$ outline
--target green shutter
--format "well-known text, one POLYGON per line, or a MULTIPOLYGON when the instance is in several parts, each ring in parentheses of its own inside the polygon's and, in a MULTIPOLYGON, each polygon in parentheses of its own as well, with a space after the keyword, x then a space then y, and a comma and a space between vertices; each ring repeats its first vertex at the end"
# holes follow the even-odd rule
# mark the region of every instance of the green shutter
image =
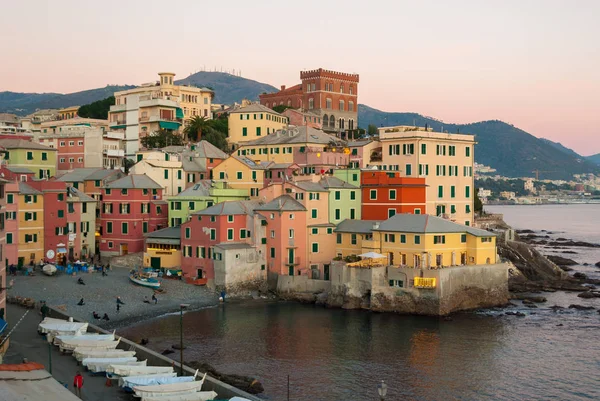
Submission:
POLYGON ((247 136, 247 127, 243 127, 242 132, 242 136, 247 136))
POLYGON ((443 198, 443 186, 440 185, 438 188, 438 196, 439 198, 443 198))
POLYGON ((455 198, 455 186, 451 186, 451 198, 455 198))
POLYGON ((466 186, 465 190, 465 194, 466 198, 470 198, 470 186, 466 186))
POLYGON ((8 244, 12 244, 13 242, 13 234, 11 233, 7 233, 6 236, 6 243, 8 244))
POLYGON ((168 179, 169 175, 169 173, 167 169, 165 169, 164 172, 164 178, 167 179, 168 179))

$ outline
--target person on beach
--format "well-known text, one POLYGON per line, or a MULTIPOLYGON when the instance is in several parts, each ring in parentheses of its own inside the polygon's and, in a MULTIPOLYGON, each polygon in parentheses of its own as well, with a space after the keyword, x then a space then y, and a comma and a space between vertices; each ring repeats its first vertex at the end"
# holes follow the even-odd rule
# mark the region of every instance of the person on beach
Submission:
POLYGON ((81 391, 81 390, 83 386, 83 377, 79 371, 78 370, 74 378, 74 382, 73 385, 75 389, 75 393, 80 400, 82 398, 81 391))
POLYGON ((81 306, 85 305, 84 300, 84 298, 81 298, 77 305, 80 306, 81 306))
POLYGON ((103 265, 101 268, 102 274, 103 277, 107 276, 106 269, 103 265))
POLYGON ((93 315, 94 319, 98 319, 97 320, 101 319, 100 315, 96 312, 94 310, 93 315))
POLYGON ((106 312, 102 318, 104 320, 108 321, 110 320, 106 312))
POLYGON ((119 313, 121 305, 118 303, 117 302, 116 309, 117 313, 119 313))
POLYGON ((49 307, 47 306, 45 301, 42 301, 41 312, 43 320, 44 319, 48 316, 49 311, 49 307))
POLYGON ((85 283, 81 277, 79 279, 78 277, 77 283, 81 285, 85 285, 85 283))
POLYGON ((144 301, 143 302, 148 304, 151 302, 149 301, 147 296, 144 296, 144 301))
POLYGON ((155 295, 154 293, 152 296, 152 301, 154 301, 154 304, 157 304, 158 300, 156 296, 155 295))
POLYGON ((117 298, 117 304, 125 305, 125 304, 121 299, 119 295, 117 298))

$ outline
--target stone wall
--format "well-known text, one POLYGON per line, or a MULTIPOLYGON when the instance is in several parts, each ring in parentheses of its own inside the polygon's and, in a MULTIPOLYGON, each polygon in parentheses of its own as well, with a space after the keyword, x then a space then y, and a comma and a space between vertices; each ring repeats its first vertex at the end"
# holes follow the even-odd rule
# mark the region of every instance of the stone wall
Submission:
POLYGON ((281 299, 297 300, 304 302, 317 302, 318 295, 329 292, 331 285, 331 281, 319 280, 314 280, 305 275, 295 276, 288 276, 280 275, 277 279, 277 292, 281 299))

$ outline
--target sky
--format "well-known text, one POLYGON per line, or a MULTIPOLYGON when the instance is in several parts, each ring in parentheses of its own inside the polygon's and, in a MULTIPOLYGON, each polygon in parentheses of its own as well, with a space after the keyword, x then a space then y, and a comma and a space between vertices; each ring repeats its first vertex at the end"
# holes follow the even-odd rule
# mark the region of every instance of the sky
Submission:
POLYGON ((114 84, 138 84, 156 80, 158 71, 173 71, 180 79, 202 69, 240 71, 243 77, 278 86, 299 84, 299 70, 321 68, 360 74, 359 102, 384 111, 415 112, 451 123, 465 123, 494 119, 503 120, 537 136, 560 142, 583 155, 600 153, 600 0, 505 0, 501 1, 463 0, 371 0, 240 1, 176 0, 167 1, 109 0, 98 1, 44 0, 13 1, 1 0, 3 14, 0 73, 0 91, 69 93, 114 84))

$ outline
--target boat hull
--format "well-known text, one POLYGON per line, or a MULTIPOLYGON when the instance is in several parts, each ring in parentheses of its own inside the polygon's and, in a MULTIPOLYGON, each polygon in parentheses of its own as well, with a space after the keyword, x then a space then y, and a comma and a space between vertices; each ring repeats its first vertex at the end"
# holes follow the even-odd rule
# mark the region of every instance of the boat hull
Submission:
POLYGON ((160 282, 151 282, 140 279, 137 279, 131 276, 128 278, 135 284, 146 287, 155 289, 160 288, 161 285, 160 282))

